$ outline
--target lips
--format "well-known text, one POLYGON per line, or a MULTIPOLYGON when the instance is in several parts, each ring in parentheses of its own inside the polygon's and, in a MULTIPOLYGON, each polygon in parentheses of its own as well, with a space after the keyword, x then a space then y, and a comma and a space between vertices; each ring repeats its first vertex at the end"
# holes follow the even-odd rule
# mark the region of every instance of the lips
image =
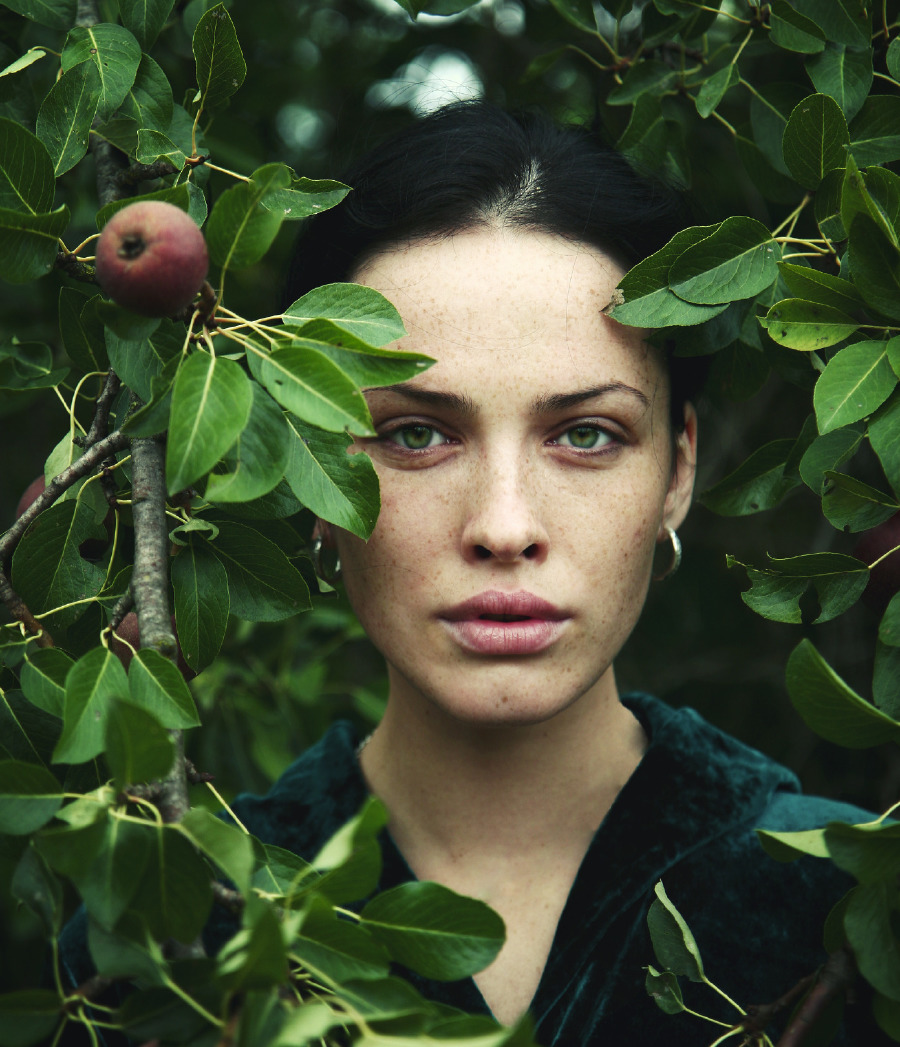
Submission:
POLYGON ((472 652, 487 655, 511 656, 538 653, 556 642, 571 617, 568 613, 534 594, 525 591, 507 592, 490 590, 471 598, 441 613, 439 619, 461 647, 472 652))

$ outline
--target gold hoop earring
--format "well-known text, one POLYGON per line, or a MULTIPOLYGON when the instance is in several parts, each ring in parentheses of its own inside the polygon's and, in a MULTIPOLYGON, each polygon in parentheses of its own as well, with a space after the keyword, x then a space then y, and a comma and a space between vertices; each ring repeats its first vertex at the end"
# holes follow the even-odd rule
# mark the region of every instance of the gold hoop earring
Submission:
POLYGON ((319 579, 328 585, 333 586, 341 579, 341 563, 339 555, 334 553, 329 564, 325 563, 325 548, 322 536, 318 535, 313 539, 312 548, 312 561, 315 573, 319 579))
POLYGON ((665 530, 672 547, 672 557, 670 562, 665 570, 652 576, 654 581, 661 581, 675 573, 678 569, 682 560, 682 544, 677 534, 674 529, 666 525, 665 530))

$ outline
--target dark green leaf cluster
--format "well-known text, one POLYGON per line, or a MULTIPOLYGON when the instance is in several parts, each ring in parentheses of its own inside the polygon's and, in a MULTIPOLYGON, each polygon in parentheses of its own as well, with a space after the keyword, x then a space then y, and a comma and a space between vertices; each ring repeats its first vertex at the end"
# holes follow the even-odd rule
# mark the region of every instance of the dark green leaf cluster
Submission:
MULTIPOLYGON (((47 443, 42 492, 1 540, 2 595, 9 616, 2 628, 3 681, 0 750, 0 832, 16 860, 12 894, 32 913, 48 945, 53 984, 0 995, 0 1046, 56 1042, 74 1026, 121 1031, 140 1042, 253 1045, 458 1043, 475 1047, 532 1047, 529 1020, 510 1028, 430 1003, 393 972, 395 963, 435 979, 465 978, 492 962, 504 940, 503 922, 487 906, 429 882, 410 884, 376 895, 385 812, 374 800, 310 861, 255 839, 233 820, 185 801, 187 784, 204 782, 183 758, 184 733, 201 722, 188 679, 216 661, 229 621, 281 622, 308 608, 315 576, 305 552, 313 515, 367 539, 379 513, 378 483, 369 458, 348 448, 375 433, 361 389, 405 380, 430 365, 427 358, 386 348, 406 333, 395 308, 373 289, 343 283, 319 287, 278 316, 248 319, 229 308, 228 289, 265 257, 282 227, 337 204, 349 190, 339 182, 301 177, 283 163, 267 163, 246 174, 227 170, 205 151, 206 134, 248 74, 235 26, 224 4, 119 0, 117 21, 104 22, 91 2, 21 0, 10 4, 26 36, 37 24, 50 45, 25 50, 1 75, 26 79, 41 99, 33 125, 0 114, 0 277, 12 283, 58 280, 58 351, 7 332, 0 347, 0 388, 6 403, 38 395, 63 402, 65 422, 47 443), (204 231, 213 271, 192 308, 165 319, 137 316, 96 292, 90 246, 116 212, 134 200, 165 201, 184 210, 204 231), (71 986, 59 964, 57 941, 74 896, 85 910, 88 950, 98 975, 84 986, 71 986), (159 58, 175 30, 192 40, 192 87, 179 105, 159 58), (206 955, 200 937, 215 907, 230 912, 234 931, 217 953, 206 955), (97 200, 84 201, 82 177, 89 152, 96 170, 97 200)), ((214 683, 198 687, 202 707, 217 700, 214 683)))

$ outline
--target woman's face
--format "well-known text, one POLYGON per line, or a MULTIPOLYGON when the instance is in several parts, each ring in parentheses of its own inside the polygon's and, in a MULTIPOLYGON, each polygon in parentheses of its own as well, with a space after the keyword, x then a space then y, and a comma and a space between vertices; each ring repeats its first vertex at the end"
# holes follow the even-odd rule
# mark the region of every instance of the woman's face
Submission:
POLYGON ((357 441, 373 460, 381 484, 382 510, 369 542, 335 530, 348 596, 367 633, 388 661, 391 693, 433 703, 459 720, 488 724, 544 722, 587 694, 615 694, 611 663, 639 617, 648 586, 655 546, 666 523, 676 528, 687 511, 692 487, 695 431, 692 413, 673 459, 666 374, 640 331, 618 325, 602 313, 623 271, 595 248, 534 231, 483 228, 381 254, 363 267, 356 280, 382 291, 398 307, 409 333, 397 347, 435 357, 435 366, 406 383, 365 393, 379 437, 357 441))

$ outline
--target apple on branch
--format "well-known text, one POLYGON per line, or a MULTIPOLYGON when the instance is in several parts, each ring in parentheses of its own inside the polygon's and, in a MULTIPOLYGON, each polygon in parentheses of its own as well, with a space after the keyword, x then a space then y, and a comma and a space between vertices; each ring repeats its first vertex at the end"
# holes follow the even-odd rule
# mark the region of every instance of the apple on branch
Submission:
POLYGON ((187 213, 172 204, 162 201, 143 201, 129 205, 116 212, 105 226, 98 240, 96 254, 96 278, 103 292, 115 302, 131 312, 150 317, 173 317, 190 304, 204 283, 208 270, 208 252, 203 234, 187 213))

